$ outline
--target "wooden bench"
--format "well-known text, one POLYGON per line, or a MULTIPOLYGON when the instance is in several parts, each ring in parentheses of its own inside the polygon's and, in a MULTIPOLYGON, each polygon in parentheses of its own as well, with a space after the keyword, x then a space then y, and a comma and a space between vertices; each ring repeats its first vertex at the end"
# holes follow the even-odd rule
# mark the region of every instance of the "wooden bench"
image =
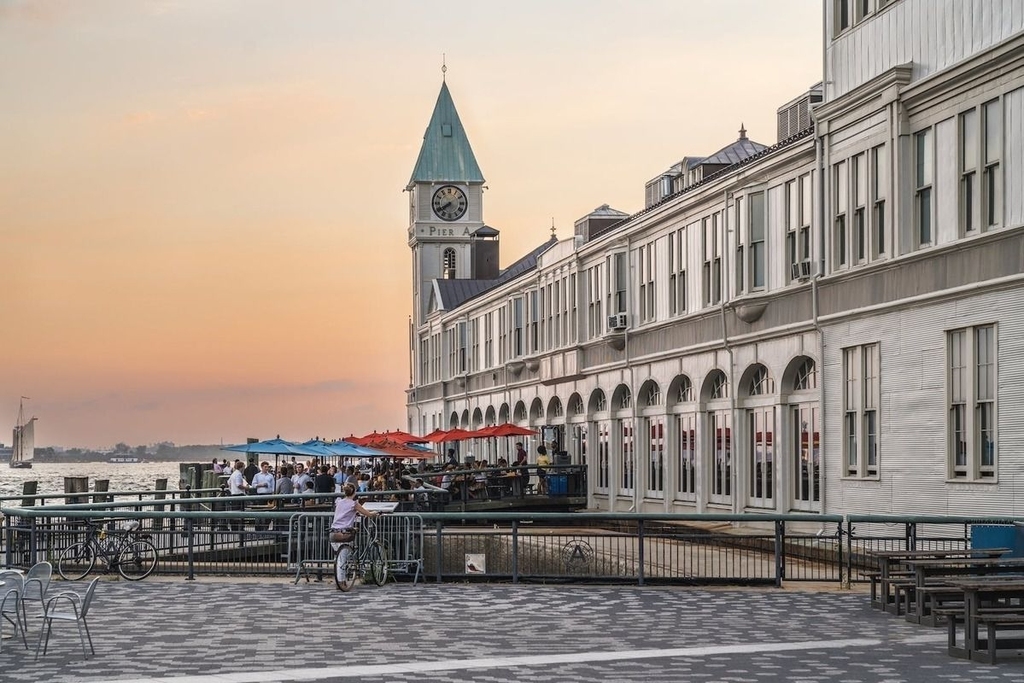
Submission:
MULTIPOLYGON (((999 650, 999 642, 997 635, 1000 629, 1005 628, 1012 631, 1020 631, 1024 629, 1024 607, 1007 608, 1014 611, 987 609, 978 612, 975 617, 979 625, 984 625, 986 629, 986 647, 985 651, 977 650, 972 653, 972 659, 992 664, 997 663, 997 654, 999 650)), ((1023 641, 1019 638, 1003 642, 1003 649, 1019 649, 1023 641)))

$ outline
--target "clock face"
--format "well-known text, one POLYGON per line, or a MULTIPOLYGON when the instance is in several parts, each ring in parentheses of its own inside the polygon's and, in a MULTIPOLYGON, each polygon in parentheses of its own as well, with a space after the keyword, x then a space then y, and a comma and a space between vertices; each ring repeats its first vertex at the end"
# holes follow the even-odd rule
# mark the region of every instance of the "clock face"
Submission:
POLYGON ((436 216, 447 221, 454 221, 464 216, 468 207, 467 197, 461 188, 451 185, 445 185, 436 190, 432 199, 432 209, 436 216))

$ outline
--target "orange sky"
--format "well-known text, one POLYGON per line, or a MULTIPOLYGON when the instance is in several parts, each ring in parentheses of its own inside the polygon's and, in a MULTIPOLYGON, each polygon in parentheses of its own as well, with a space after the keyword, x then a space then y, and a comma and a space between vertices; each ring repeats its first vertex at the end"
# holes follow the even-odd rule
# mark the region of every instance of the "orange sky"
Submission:
POLYGON ((757 142, 775 143, 775 109, 821 78, 820 0, 525 1, 451 6, 419 2, 220 0, 1 0, 0 10, 0 221, 0 442, 9 443, 20 396, 30 396, 26 411, 37 416, 37 445, 109 447, 116 442, 235 443, 249 437, 331 437, 404 426, 404 390, 408 384, 409 257, 405 188, 440 85, 441 53, 447 54, 448 83, 487 183, 484 220, 501 231, 503 266, 547 239, 553 217, 560 238, 570 236, 573 222, 604 202, 628 213, 642 208, 644 182, 686 155, 706 155, 734 140, 741 120, 757 142))

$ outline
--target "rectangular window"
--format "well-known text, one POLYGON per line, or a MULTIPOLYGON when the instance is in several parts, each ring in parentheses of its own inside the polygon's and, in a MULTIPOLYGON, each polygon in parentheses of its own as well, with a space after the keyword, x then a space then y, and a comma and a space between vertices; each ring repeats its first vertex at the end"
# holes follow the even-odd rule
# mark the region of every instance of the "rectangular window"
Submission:
POLYGON ((704 307, 717 303, 714 298, 712 289, 712 266, 715 259, 715 245, 714 236, 711 229, 711 222, 709 218, 705 218, 701 220, 702 232, 702 249, 703 255, 702 278, 702 296, 704 307))
POLYGON ((880 364, 879 345, 875 343, 843 349, 843 373, 844 381, 843 404, 844 417, 843 426, 843 443, 845 474, 849 477, 876 477, 879 473, 879 417, 880 395, 880 364))
POLYGON ((764 191, 750 194, 750 217, 749 234, 750 256, 750 279, 752 290, 764 289, 766 282, 766 250, 765 246, 766 224, 766 204, 764 191))
POLYGON ((747 267, 745 246, 748 240, 746 229, 747 225, 743 211, 743 197, 737 197, 735 201, 735 220, 734 233, 736 237, 736 251, 734 267, 735 285, 735 291, 737 295, 746 292, 748 279, 746 275, 747 267))
POLYGON ((800 177, 800 210, 798 248, 801 260, 810 262, 810 236, 813 208, 812 174, 808 173, 800 177))
POLYGON ((668 235, 669 302, 669 314, 674 316, 685 313, 687 308, 686 269, 687 258, 686 239, 687 234, 685 228, 681 228, 668 235))
POLYGON ((470 328, 471 348, 470 357, 468 363, 468 370, 472 372, 480 370, 480 318, 475 318, 470 321, 470 328))
POLYGON ((888 246, 886 218, 885 211, 889 174, 888 157, 885 145, 879 145, 872 149, 871 156, 872 170, 871 174, 872 228, 873 242, 872 255, 876 257, 886 255, 888 246))
POLYGON ((966 480, 993 480, 996 476, 996 349, 995 326, 987 325, 950 331, 947 336, 948 350, 948 401, 949 469, 951 478, 966 480))
POLYGON ((609 287, 610 285, 608 314, 627 313, 627 292, 628 270, 627 255, 624 251, 609 255, 609 287))
POLYGON ((655 299, 655 279, 654 242, 640 247, 636 250, 637 266, 639 274, 639 301, 641 322, 651 322, 656 320, 655 299))
POLYGON ((997 99, 984 104, 982 108, 984 119, 984 147, 983 170, 985 226, 992 227, 1000 225, 1002 214, 1002 178, 1000 167, 1002 140, 1002 123, 1001 100, 997 99))
POLYGON ((794 180, 785 183, 786 244, 785 248, 786 256, 786 272, 785 277, 787 282, 792 282, 800 277, 799 263, 802 258, 798 248, 798 233, 800 213, 799 190, 798 181, 794 180))
POLYGON ((732 438, 729 411, 710 411, 707 415, 709 446, 710 457, 706 462, 710 464, 709 473, 711 494, 709 500, 713 503, 731 503, 731 472, 732 438))
POLYGON ((848 174, 846 162, 839 162, 833 166, 833 207, 834 211, 833 228, 833 250, 835 267, 840 268, 848 266, 847 227, 848 189, 848 174))
POLYGON ((484 315, 484 367, 490 368, 494 366, 493 341, 493 313, 488 313, 484 315))
POLYGON ((597 265, 587 269, 586 274, 587 300, 588 311, 587 330, 588 338, 595 339, 603 334, 605 322, 603 318, 603 299, 602 294, 603 288, 601 280, 601 266, 597 265))
POLYGON ((633 423, 632 418, 626 418, 619 421, 620 426, 621 465, 619 487, 619 493, 626 495, 632 494, 635 484, 635 449, 633 423))
POLYGON ((851 4, 852 0, 834 0, 834 21, 835 27, 834 34, 836 35, 850 28, 852 19, 851 4))
POLYGON ((650 417, 647 421, 649 427, 648 431, 649 435, 648 447, 649 455, 649 468, 647 484, 647 497, 660 498, 664 497, 665 441, 664 429, 665 425, 665 417, 650 417))
POLYGON ((606 422, 597 422, 597 432, 596 446, 597 454, 597 488, 598 492, 608 493, 610 485, 609 440, 610 423, 606 422))
POLYGON ((867 169, 865 161, 866 154, 858 154, 851 159, 853 223, 852 227, 853 249, 853 258, 858 263, 865 263, 867 256, 867 236, 866 213, 867 191, 867 169))
POLYGON ((512 301, 512 357, 517 358, 524 355, 524 332, 523 328, 524 322, 524 302, 522 297, 515 297, 512 301))
POLYGON ((695 432, 696 414, 691 413, 679 415, 676 419, 678 432, 678 454, 676 478, 676 489, 680 499, 694 500, 696 493, 696 450, 695 432))
POLYGON ((578 314, 578 305, 579 295, 577 285, 577 273, 572 273, 569 277, 569 290, 568 294, 569 306, 569 343, 572 344, 579 342, 578 328, 579 324, 578 314))
POLYGON ((979 159, 978 138, 979 134, 978 117, 975 108, 960 114, 960 210, 961 232, 967 234, 974 232, 980 226, 979 213, 981 204, 978 200, 979 186, 977 174, 979 159))
POLYGON ((508 359, 508 351, 509 347, 508 340, 508 328, 509 308, 507 304, 497 312, 499 325, 498 364, 504 364, 508 359))
POLYGON ((775 417, 774 408, 770 406, 748 410, 748 426, 747 443, 750 475, 749 490, 749 503, 755 507, 774 508, 774 435, 775 417))
POLYGON ((917 246, 928 246, 932 244, 933 238, 932 188, 934 159, 932 131, 927 129, 914 134, 915 156, 915 193, 914 216, 916 232, 917 246))

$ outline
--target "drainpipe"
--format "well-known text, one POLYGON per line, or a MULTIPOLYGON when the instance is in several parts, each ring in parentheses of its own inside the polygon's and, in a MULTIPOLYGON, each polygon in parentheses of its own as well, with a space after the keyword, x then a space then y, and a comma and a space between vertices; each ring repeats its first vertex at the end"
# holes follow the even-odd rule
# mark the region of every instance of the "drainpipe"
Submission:
MULTIPOLYGON (((818 286, 820 277, 824 274, 825 264, 825 222, 826 216, 825 207, 826 187, 825 178, 825 138, 822 134, 817 141, 816 151, 819 186, 818 201, 819 238, 818 243, 818 267, 812 279, 812 322, 818 338, 819 373, 819 434, 824 434, 826 421, 826 384, 824 371, 825 363, 825 345, 824 334, 819 322, 819 307, 818 286)), ((819 496, 822 513, 826 512, 826 492, 827 468, 822 457, 824 450, 819 436, 819 457, 820 489, 819 496)), ((813 429, 809 443, 813 460, 813 429)), ((815 120, 816 134, 819 121, 815 120)))
MULTIPOLYGON (((728 376, 730 383, 736 382, 734 356, 728 337, 726 311, 726 287, 728 280, 727 258, 730 252, 728 248, 727 240, 723 239, 723 246, 722 267, 720 271, 722 282, 720 289, 720 303, 719 307, 722 332, 722 345, 728 356, 729 362, 728 376)), ((741 497, 735 486, 736 480, 735 474, 737 460, 733 455, 737 439, 736 392, 730 388, 729 392, 730 408, 730 426, 733 436, 730 444, 731 472, 733 480, 729 485, 732 493, 733 505, 733 512, 739 512, 739 501, 741 497)), ((728 202, 732 192, 728 189, 723 192, 723 207, 722 212, 723 238, 729 233, 728 226, 728 202)), ((738 230, 739 226, 736 226, 736 240, 741 239, 738 230)))

